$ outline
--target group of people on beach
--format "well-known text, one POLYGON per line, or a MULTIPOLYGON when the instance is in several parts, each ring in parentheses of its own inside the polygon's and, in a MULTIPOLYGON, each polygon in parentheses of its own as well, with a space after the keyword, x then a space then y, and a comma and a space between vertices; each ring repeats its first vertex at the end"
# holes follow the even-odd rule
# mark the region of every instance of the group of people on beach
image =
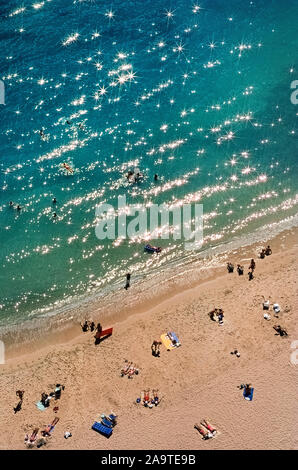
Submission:
MULTIPOLYGON (((145 389, 147 390, 143 390, 143 398, 142 402, 144 407, 153 408, 153 406, 157 406, 160 404, 161 400, 161 398, 159 398, 158 389, 152 389, 152 396, 150 396, 150 389, 145 389)), ((140 403, 141 402, 141 398, 138 398, 136 403, 140 403)))
POLYGON ((259 254, 260 259, 264 259, 266 255, 267 256, 270 256, 272 254, 272 250, 269 244, 266 248, 263 248, 259 254))
MULTIPOLYGON (((252 258, 248 269, 248 278, 250 281, 254 278, 253 274, 255 270, 256 266, 255 260, 253 259, 252 258)), ((244 273, 244 266, 239 264, 237 264, 237 272, 239 276, 243 275, 244 273)), ((228 273, 233 273, 234 271, 234 264, 228 261, 227 266, 228 273)))
POLYGON ((139 373, 139 368, 131 362, 125 360, 125 363, 121 370, 121 377, 127 376, 129 380, 133 378, 133 375, 138 375, 139 373))
POLYGON ((102 331, 102 327, 100 323, 96 324, 98 325, 96 327, 94 321, 86 320, 85 321, 85 322, 80 324, 83 332, 85 332, 89 331, 94 332, 95 330, 100 333, 102 331))
MULTIPOLYGON (((43 428, 40 433, 41 437, 40 438, 38 434, 39 432, 39 428, 35 428, 30 436, 26 433, 24 440, 25 445, 29 448, 33 448, 36 444, 37 449, 47 444, 49 438, 51 438, 52 433, 54 430, 60 419, 61 418, 55 417, 51 423, 43 428)), ((64 437, 67 438, 71 436, 71 434, 69 431, 65 432, 64 437)))
MULTIPOLYGON (((46 408, 50 406, 50 402, 53 398, 56 401, 60 399, 62 391, 64 391, 65 387, 65 386, 58 383, 56 386, 54 391, 48 394, 44 392, 41 394, 41 398, 40 403, 44 406, 42 407, 46 408)), ((56 412, 58 411, 58 407, 56 405, 54 408, 54 412, 56 412)))

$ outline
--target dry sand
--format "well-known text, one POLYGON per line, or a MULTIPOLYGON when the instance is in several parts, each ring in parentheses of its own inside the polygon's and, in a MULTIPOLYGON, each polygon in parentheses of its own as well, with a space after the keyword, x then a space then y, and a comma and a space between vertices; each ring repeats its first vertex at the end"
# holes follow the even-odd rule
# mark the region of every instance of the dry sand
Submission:
POLYGON ((78 325, 74 336, 63 343, 46 345, 42 348, 16 356, 11 353, 5 365, 0 365, 0 449, 24 449, 24 434, 51 422, 55 416, 52 402, 49 409, 40 412, 35 405, 43 391, 50 392, 56 383, 65 384, 65 390, 57 403, 59 422, 47 444, 40 450, 53 449, 293 449, 298 447, 296 432, 298 419, 297 402, 297 366, 291 362, 291 345, 298 337, 295 321, 297 303, 297 232, 291 231, 270 243, 275 253, 263 260, 258 260, 254 279, 249 283, 247 276, 248 258, 255 257, 255 247, 248 247, 244 252, 232 253, 230 258, 245 265, 245 275, 241 277, 235 272, 228 275, 224 266, 210 274, 210 279, 160 302, 152 308, 143 308, 142 312, 127 316, 116 324, 103 324, 104 328, 114 325, 114 334, 95 347, 92 333, 82 333, 78 325), (91 426, 100 414, 115 411, 120 418, 109 440, 91 430, 91 426), (169 330, 177 333, 182 344, 181 348, 168 352, 162 344, 160 358, 152 357, 150 346, 153 341, 169 330), (158 389, 162 400, 159 406, 151 409, 136 404, 136 399, 145 388, 158 389), (193 426, 203 418, 208 418, 220 432, 216 438, 204 442, 193 426), (280 304, 282 309, 281 318, 275 319, 271 308, 271 321, 263 319, 262 295, 280 304), (120 370, 126 358, 140 367, 140 374, 131 380, 120 376, 120 370), (250 382, 255 389, 253 402, 243 400, 242 392, 236 387, 243 382, 250 382), (224 309, 224 326, 211 321, 207 313, 216 306, 224 309), (25 390, 22 410, 14 415, 13 409, 17 402, 15 392, 18 388, 25 390), (273 328, 274 323, 282 324, 289 333, 288 337, 277 336, 273 328), (236 347, 242 353, 240 358, 230 354, 236 347), (68 429, 73 436, 66 441, 63 436, 68 429))

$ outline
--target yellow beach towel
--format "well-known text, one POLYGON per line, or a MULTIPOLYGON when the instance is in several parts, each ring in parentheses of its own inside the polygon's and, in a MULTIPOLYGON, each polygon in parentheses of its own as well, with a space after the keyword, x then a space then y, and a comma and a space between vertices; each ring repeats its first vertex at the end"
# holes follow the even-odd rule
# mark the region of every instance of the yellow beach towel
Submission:
POLYGON ((176 348, 175 347, 172 343, 168 336, 166 334, 162 334, 161 337, 160 337, 163 343, 167 350, 171 350, 176 348))

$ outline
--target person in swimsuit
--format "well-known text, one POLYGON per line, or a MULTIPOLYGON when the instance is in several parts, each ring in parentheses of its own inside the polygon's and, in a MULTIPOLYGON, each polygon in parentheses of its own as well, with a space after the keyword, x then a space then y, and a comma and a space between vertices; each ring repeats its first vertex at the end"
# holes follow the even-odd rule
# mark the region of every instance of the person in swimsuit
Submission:
POLYGON ((209 431, 208 431, 201 426, 195 423, 194 428, 198 430, 198 431, 202 436, 204 440, 205 440, 209 439, 213 437, 213 434, 209 431))
POLYGON ((68 172, 73 173, 74 171, 68 164, 64 162, 62 165, 64 169, 66 169, 68 172))
POLYGON ((58 422, 59 422, 59 418, 57 416, 52 422, 52 423, 47 426, 41 433, 43 436, 50 436, 50 434, 53 430, 58 422))
POLYGON ((144 390, 144 394, 143 403, 145 407, 147 407, 150 401, 150 390, 148 389, 149 390, 144 390))
POLYGON ((89 328, 89 324, 87 320, 85 320, 84 324, 81 324, 82 330, 83 332, 87 332, 89 328))
POLYGON ((203 426, 214 435, 215 435, 217 431, 216 428, 215 428, 206 420, 204 419, 199 423, 203 426))
POLYGON ((227 265, 227 269, 229 273, 233 273, 234 269, 234 265, 232 263, 228 262, 227 265))

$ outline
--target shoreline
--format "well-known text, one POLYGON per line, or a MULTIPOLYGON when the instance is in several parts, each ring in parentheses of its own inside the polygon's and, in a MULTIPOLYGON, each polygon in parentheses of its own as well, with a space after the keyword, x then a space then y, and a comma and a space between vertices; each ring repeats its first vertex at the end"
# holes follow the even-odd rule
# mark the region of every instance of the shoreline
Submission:
POLYGON ((112 336, 95 347, 92 332, 78 333, 66 341, 45 344, 21 355, 11 355, 0 369, 0 410, 3 426, 0 432, 0 449, 24 449, 24 435, 36 427, 41 429, 57 416, 60 420, 52 436, 41 450, 62 449, 251 449, 293 449, 298 447, 295 431, 298 418, 295 402, 297 383, 297 367, 291 362, 292 342, 297 338, 296 313, 298 302, 296 289, 297 255, 298 250, 296 231, 281 234, 271 242, 273 254, 263 260, 256 260, 255 277, 250 283, 247 278, 247 268, 256 246, 229 255, 229 260, 242 262, 245 266, 245 275, 228 274, 225 264, 216 270, 213 276, 190 288, 185 289, 142 311, 135 311, 115 324, 112 336), (111 410, 120 417, 112 437, 108 440, 91 430, 92 423, 111 410), (162 344, 160 358, 152 357, 150 345, 166 331, 176 331, 182 347, 169 353, 162 344), (37 409, 36 404, 42 392, 51 390, 56 382, 66 386, 61 399, 43 412, 37 409), (162 399, 159 406, 151 410, 136 404, 136 398, 141 396, 141 390, 157 388, 162 399), (206 442, 202 440, 192 426, 205 417, 220 430, 216 438, 206 442), (281 304, 282 314, 278 320, 270 309, 271 320, 267 321, 263 318, 262 302, 263 296, 281 304), (133 361, 141 372, 131 380, 120 376, 120 370, 125 360, 133 361), (243 383, 252 383, 255 390, 253 402, 246 402, 237 386, 243 383), (224 326, 211 321, 207 313, 216 306, 224 309, 224 326), (22 410, 15 415, 13 409, 16 404, 15 390, 25 390, 22 410), (290 336, 282 338, 274 334, 273 325, 278 322, 288 330, 290 336), (240 359, 230 354, 236 347, 241 353, 240 359), (72 438, 64 440, 65 430, 71 431, 72 438), (59 408, 57 415, 52 410, 57 404, 59 408))
MULTIPOLYGON (((263 262, 257 256, 261 245, 259 241, 252 244, 221 254, 217 260, 217 265, 205 268, 200 267, 197 277, 191 278, 184 276, 176 276, 171 280, 165 279, 166 288, 163 293, 150 298, 138 299, 133 306, 129 305, 123 308, 112 310, 116 306, 116 302, 109 306, 109 310, 103 315, 100 307, 96 306, 96 302, 91 302, 87 307, 87 312, 81 318, 92 318, 96 323, 99 321, 104 324, 104 328, 112 326, 117 327, 118 324, 127 321, 128 318, 140 314, 148 313, 155 308, 162 305, 169 299, 174 299, 177 295, 189 292, 206 283, 225 276, 226 272, 226 263, 228 260, 237 265, 237 261, 246 264, 249 259, 254 258, 258 262, 263 262)), ((9 340, 5 343, 6 339, 5 335, 1 337, 6 345, 6 360, 14 359, 32 352, 33 353, 67 343, 71 344, 82 339, 82 333, 78 318, 75 322, 71 320, 60 331, 57 326, 49 331, 46 331, 43 336, 30 338, 27 337, 18 344, 9 340)), ((263 242, 264 247, 269 241, 273 250, 273 255, 276 255, 285 249, 288 249, 296 245, 298 238, 298 227, 294 227, 283 231, 276 236, 263 242)), ((124 290, 122 290, 114 293, 121 297, 125 296, 124 290)), ((190 265, 191 274, 194 274, 194 262, 192 261, 190 265)), ((133 284, 130 289, 130 295, 134 290, 133 284)))
MULTIPOLYGON (((225 265, 228 260, 237 264, 253 257, 258 260, 258 253, 262 244, 258 241, 239 248, 234 248, 229 252, 223 252, 218 257, 214 256, 203 257, 199 254, 198 261, 211 260, 211 264, 208 268, 201 265, 196 273, 195 261, 191 261, 189 265, 189 273, 173 276, 172 279, 164 279, 164 291, 160 294, 156 294, 145 299, 137 297, 139 293, 134 293, 136 289, 132 282, 129 294, 134 297, 134 304, 129 304, 119 309, 117 301, 109 305, 104 315, 101 308, 96 301, 90 301, 84 311, 83 315, 76 315, 76 319, 66 319, 60 330, 58 324, 36 337, 34 332, 39 331, 39 327, 35 328, 24 329, 25 334, 15 339, 10 332, 0 336, 0 339, 6 344, 6 356, 8 360, 26 354, 31 351, 35 352, 58 344, 71 343, 75 340, 80 338, 82 331, 78 322, 88 317, 96 322, 104 323, 104 328, 124 322, 131 316, 149 311, 161 304, 168 298, 173 298, 178 294, 193 289, 226 273, 225 265), (212 263, 216 258, 216 264, 212 265, 212 263)), ((263 242, 264 247, 269 241, 275 254, 285 249, 284 240, 286 239, 286 249, 295 245, 298 238, 298 226, 283 231, 263 242)), ((122 289, 114 293, 123 304, 127 293, 122 289)))

